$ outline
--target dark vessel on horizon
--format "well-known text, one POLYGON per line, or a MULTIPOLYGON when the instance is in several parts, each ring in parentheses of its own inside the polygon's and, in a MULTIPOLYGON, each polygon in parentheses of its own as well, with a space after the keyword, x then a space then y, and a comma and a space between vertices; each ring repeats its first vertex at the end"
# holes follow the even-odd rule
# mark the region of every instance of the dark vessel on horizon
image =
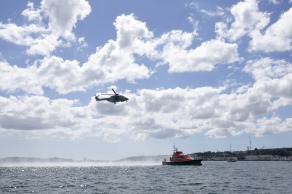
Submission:
POLYGON ((201 162, 203 160, 199 159, 195 159, 192 157, 188 155, 185 155, 182 151, 178 151, 178 150, 174 145, 174 149, 172 157, 171 156, 168 162, 165 158, 164 161, 163 160, 162 165, 202 165, 201 162))

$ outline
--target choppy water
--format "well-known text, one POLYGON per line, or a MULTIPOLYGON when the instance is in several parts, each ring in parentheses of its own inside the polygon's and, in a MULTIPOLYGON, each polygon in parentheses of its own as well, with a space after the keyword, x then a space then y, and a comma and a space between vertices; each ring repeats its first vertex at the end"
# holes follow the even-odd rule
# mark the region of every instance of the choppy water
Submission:
POLYGON ((203 162, 203 166, 163 166, 159 164, 142 164, 104 165, 89 165, 75 164, 64 167, 60 166, 41 166, 27 167, 23 166, 13 167, 0 167, 0 193, 75 193, 283 193, 292 193, 292 162, 237 162, 233 163, 223 162, 203 162))

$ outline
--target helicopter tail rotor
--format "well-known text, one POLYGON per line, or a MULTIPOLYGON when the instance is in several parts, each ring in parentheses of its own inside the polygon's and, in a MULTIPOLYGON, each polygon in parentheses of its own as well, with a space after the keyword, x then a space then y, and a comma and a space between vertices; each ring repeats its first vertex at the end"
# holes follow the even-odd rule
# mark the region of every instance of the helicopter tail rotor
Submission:
POLYGON ((95 100, 98 101, 100 100, 98 96, 100 95, 96 96, 94 96, 95 100))

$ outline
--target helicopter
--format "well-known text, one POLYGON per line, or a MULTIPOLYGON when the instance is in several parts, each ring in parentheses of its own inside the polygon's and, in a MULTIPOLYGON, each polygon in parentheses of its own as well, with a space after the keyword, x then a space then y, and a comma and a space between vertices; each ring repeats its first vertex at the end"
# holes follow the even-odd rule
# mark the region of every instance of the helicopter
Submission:
POLYGON ((103 101, 105 100, 115 104, 118 102, 121 102, 128 101, 128 98, 115 92, 115 90, 113 89, 111 90, 115 93, 113 94, 102 94, 95 96, 95 100, 98 101, 103 101), (106 98, 100 98, 98 97, 102 95, 111 95, 110 97, 106 98))

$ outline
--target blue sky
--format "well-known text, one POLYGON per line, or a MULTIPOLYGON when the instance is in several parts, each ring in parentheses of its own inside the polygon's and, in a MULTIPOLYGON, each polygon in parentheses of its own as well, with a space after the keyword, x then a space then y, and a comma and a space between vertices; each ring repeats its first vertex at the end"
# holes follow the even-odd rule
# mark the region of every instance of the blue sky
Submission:
POLYGON ((0 157, 18 156, 59 157, 78 159, 118 159, 129 156, 167 154, 171 153, 173 143, 188 153, 207 151, 222 151, 229 150, 231 144, 233 150, 246 150, 251 136, 253 148, 291 147, 292 129, 292 66, 291 62, 292 38, 292 2, 284 0, 205 1, 177 0, 169 2, 153 0, 149 1, 124 0, 88 1, 81 0, 63 1, 50 0, 34 1, 13 1, 0 1, 0 105, 0 157), (111 92, 111 88, 128 97, 128 102, 113 104, 106 102, 96 102, 92 96, 101 93, 111 92))

